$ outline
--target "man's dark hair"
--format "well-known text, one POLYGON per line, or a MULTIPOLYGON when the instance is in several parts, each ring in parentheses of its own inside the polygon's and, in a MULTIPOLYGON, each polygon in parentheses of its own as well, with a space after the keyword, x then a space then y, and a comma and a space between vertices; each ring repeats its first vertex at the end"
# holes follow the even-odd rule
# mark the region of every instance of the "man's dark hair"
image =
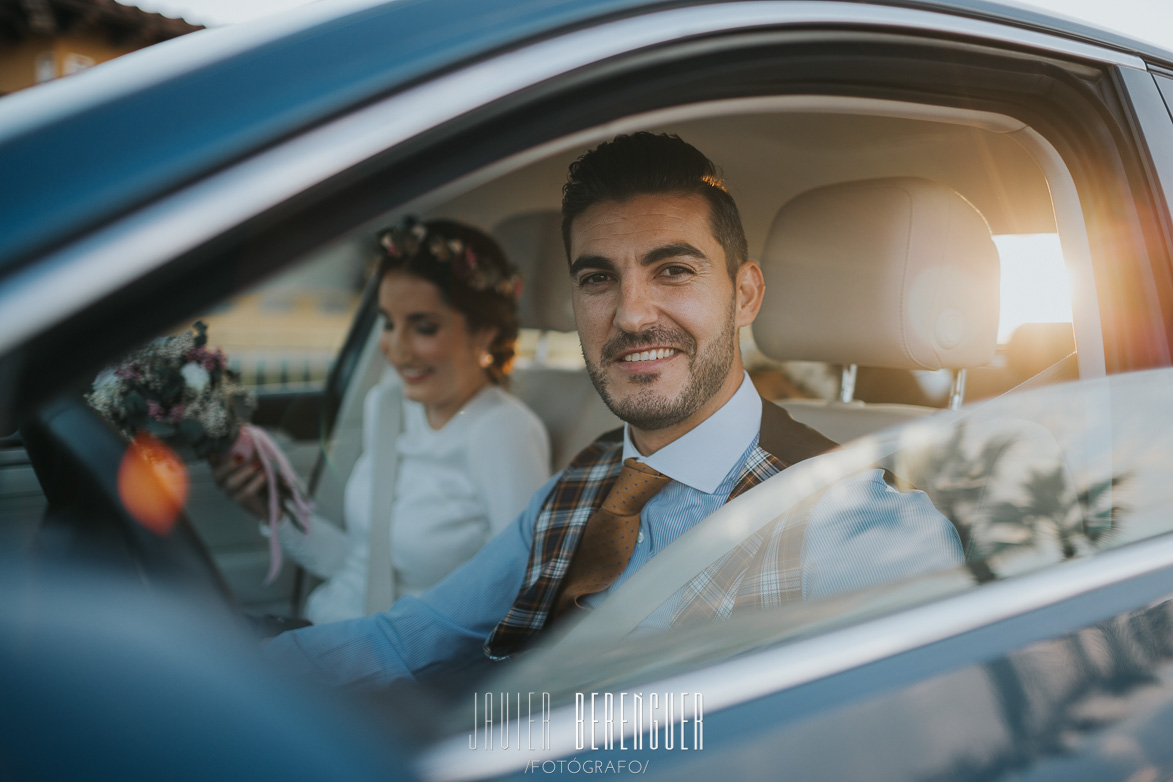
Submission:
POLYGON ((701 195, 709 202, 712 233, 725 252, 729 273, 732 278, 748 255, 746 238, 737 207, 722 183, 715 165, 698 150, 675 135, 638 132, 630 135, 621 135, 586 153, 570 166, 567 181, 563 188, 562 213, 562 232, 568 260, 570 253, 570 231, 573 220, 595 204, 611 201, 621 202, 643 194, 701 195))

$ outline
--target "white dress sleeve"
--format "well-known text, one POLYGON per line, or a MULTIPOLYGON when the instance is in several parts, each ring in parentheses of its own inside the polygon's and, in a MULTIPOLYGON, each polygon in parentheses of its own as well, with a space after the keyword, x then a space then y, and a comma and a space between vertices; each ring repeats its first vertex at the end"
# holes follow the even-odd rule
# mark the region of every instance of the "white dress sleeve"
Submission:
POLYGON ((278 526, 279 539, 284 552, 309 572, 321 579, 328 579, 340 568, 350 548, 346 533, 328 520, 315 513, 311 519, 310 532, 304 532, 299 529, 289 520, 288 516, 284 517, 278 526))
MULTIPOLYGON (((310 530, 302 533, 286 516, 278 526, 279 539, 286 553, 309 572, 326 581, 346 571, 355 571, 354 577, 360 582, 366 582, 366 554, 369 532, 369 507, 374 485, 372 474, 374 461, 372 455, 377 446, 374 435, 382 393, 380 383, 369 390, 364 400, 364 413, 362 429, 362 450, 345 484, 343 508, 346 528, 316 513, 312 515, 310 530)), ((381 447, 394 447, 393 443, 381 447)))
MULTIPOLYGON (((361 532, 352 525, 349 532, 319 514, 313 513, 309 532, 302 532, 285 516, 278 526, 279 540, 285 552, 300 565, 318 578, 328 579, 339 573, 354 547, 366 545, 362 539, 354 539, 352 533, 361 532)), ((371 488, 371 461, 369 453, 364 452, 357 460, 346 485, 347 506, 352 505, 349 499, 352 493, 368 498, 371 488)))
POLYGON ((513 522, 529 501, 532 494, 550 477, 550 444, 545 427, 535 415, 515 400, 509 404, 502 406, 480 420, 470 429, 467 454, 469 476, 484 502, 490 527, 490 537, 495 536, 513 522))

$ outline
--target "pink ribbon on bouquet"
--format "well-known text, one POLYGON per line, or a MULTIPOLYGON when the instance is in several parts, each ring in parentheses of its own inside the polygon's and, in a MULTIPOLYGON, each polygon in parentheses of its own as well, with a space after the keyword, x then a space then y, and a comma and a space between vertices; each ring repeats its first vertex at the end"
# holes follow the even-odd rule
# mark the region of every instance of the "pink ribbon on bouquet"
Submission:
POLYGON ((228 458, 244 463, 254 459, 259 462, 265 475, 268 494, 268 512, 270 567, 264 582, 265 587, 270 585, 279 573, 283 561, 277 526, 282 516, 282 505, 280 497, 282 487, 289 491, 291 503, 284 509, 293 514, 304 530, 308 532, 313 504, 307 496, 299 477, 278 445, 265 431, 254 425, 246 423, 240 425, 240 434, 228 454, 228 458))

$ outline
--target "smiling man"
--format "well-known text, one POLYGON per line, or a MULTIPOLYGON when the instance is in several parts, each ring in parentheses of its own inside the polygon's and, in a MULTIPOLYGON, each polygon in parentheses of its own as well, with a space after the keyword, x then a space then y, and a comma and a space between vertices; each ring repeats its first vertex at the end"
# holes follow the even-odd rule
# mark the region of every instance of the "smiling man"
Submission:
POLYGON ((705 420, 732 396, 741 382, 741 362, 736 338, 738 327, 750 324, 760 306, 764 287, 760 270, 755 262, 726 262, 726 253, 710 229, 710 204, 698 194, 649 194, 593 205, 571 221, 569 253, 574 305, 588 373, 601 396, 614 413, 632 427, 633 440, 643 454, 654 452, 705 420))
MULTIPOLYGON (((390 611, 370 617, 283 634, 268 647, 270 654, 303 671, 343 683, 381 683, 397 678, 438 674, 483 658, 503 659, 523 648, 548 627, 593 606, 667 546, 729 500, 789 466, 835 445, 757 395, 742 366, 737 329, 752 322, 761 307, 764 283, 760 267, 749 258, 738 210, 706 156, 675 136, 636 133, 601 145, 572 164, 563 196, 563 223, 576 319, 588 372, 603 400, 627 426, 599 438, 537 492, 516 522, 472 559, 419 598, 402 598, 390 611)), ((869 470, 831 486, 798 517, 754 537, 739 557, 721 559, 645 620, 647 629, 845 591, 962 563, 958 534, 921 492, 901 492, 887 483, 881 470, 869 470)))

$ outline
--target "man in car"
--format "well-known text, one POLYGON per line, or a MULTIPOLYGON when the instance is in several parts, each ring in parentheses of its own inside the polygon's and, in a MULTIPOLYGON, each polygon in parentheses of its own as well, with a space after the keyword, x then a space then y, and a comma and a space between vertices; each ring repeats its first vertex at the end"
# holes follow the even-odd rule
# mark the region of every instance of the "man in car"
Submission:
MULTIPOLYGON (((587 369, 599 394, 626 426, 597 440, 537 492, 518 520, 461 568, 418 598, 405 597, 383 614, 283 634, 267 650, 288 665, 342 683, 376 683, 440 673, 482 658, 508 658, 547 628, 597 604, 672 542, 731 499, 794 463, 835 445, 757 395, 742 365, 737 330, 755 320, 765 287, 759 264, 748 259, 746 240, 736 206, 706 156, 675 136, 639 133, 602 144, 572 164, 563 196, 563 225, 577 325, 587 369)), ((879 470, 866 470, 812 496, 697 576, 648 617, 641 627, 652 628, 842 592, 962 563, 958 534, 922 493, 897 491, 879 470)))

